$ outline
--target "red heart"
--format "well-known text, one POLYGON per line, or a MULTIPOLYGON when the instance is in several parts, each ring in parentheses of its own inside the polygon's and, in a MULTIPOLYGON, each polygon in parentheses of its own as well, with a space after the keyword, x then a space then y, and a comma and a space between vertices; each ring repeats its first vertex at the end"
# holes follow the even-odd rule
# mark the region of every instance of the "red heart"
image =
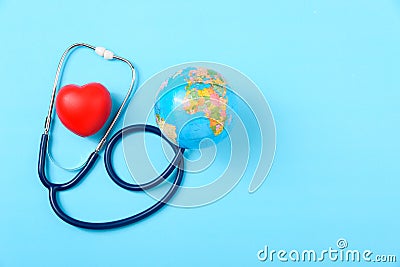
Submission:
POLYGON ((90 83, 82 86, 72 85, 67 85, 61 88, 56 99, 56 111, 59 118, 66 128, 78 135, 84 137, 92 135, 99 131, 103 127, 109 116, 111 111, 112 103, 110 94, 106 88, 99 83, 90 83))

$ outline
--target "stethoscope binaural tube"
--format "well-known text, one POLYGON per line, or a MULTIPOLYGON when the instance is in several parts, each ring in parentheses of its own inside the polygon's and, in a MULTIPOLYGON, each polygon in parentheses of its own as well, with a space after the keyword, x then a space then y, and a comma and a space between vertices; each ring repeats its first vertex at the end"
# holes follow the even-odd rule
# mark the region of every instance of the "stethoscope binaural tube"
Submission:
POLYGON ((45 121, 45 125, 44 134, 48 135, 50 131, 52 117, 53 113, 54 105, 57 89, 59 86, 59 78, 61 74, 64 64, 64 62, 69 54, 76 48, 81 47, 92 49, 97 54, 107 60, 118 60, 127 64, 131 70, 132 76, 130 85, 128 90, 120 106, 115 115, 97 146, 94 152, 99 152, 102 148, 122 112, 132 93, 136 78, 136 72, 134 67, 130 61, 122 57, 117 56, 112 52, 102 47, 95 47, 91 45, 83 43, 75 43, 66 49, 63 54, 58 65, 52 91, 50 103, 47 116, 45 121))
POLYGON ((173 196, 177 191, 182 181, 184 173, 184 162, 183 155, 184 149, 177 146, 169 141, 161 132, 158 128, 154 126, 141 124, 128 126, 120 130, 107 143, 107 138, 120 115, 133 90, 136 74, 134 67, 129 61, 121 57, 115 55, 111 52, 101 47, 96 47, 86 44, 79 43, 69 46, 61 58, 57 70, 48 113, 45 124, 45 130, 41 137, 38 165, 38 174, 41 182, 49 191, 49 198, 50 204, 57 216, 67 223, 77 227, 96 230, 109 229, 125 226, 139 221, 152 215, 166 204, 173 196), (58 86, 58 82, 64 61, 70 51, 77 47, 86 47, 92 49, 98 54, 106 59, 116 59, 124 62, 128 64, 132 71, 132 80, 128 91, 120 107, 94 151, 90 154, 84 165, 70 181, 58 184, 50 182, 46 175, 46 159, 48 147, 51 122, 55 97, 58 86), (154 204, 148 208, 140 212, 129 217, 113 221, 103 222, 90 222, 78 220, 66 214, 60 205, 57 198, 57 193, 75 187, 81 180, 87 176, 96 163, 100 151, 105 144, 107 144, 104 160, 107 172, 112 180, 119 186, 127 190, 134 191, 142 191, 153 188, 167 179, 176 170, 174 179, 170 188, 164 196, 154 204), (116 173, 112 164, 112 154, 114 150, 114 146, 121 140, 124 134, 131 134, 138 132, 148 132, 160 136, 171 146, 175 153, 173 160, 161 174, 150 182, 142 184, 131 184, 121 179, 116 173))

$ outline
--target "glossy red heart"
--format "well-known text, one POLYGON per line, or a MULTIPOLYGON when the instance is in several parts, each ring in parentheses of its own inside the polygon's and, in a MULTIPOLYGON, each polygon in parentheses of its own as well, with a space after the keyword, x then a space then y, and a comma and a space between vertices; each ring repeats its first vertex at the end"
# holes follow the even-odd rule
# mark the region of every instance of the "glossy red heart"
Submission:
POLYGON ((83 137, 93 135, 101 129, 107 120, 110 114, 112 106, 111 96, 107 89, 99 83, 90 83, 82 86, 72 85, 72 84, 62 87, 59 92, 56 99, 56 111, 59 118, 65 127, 76 134, 83 137))

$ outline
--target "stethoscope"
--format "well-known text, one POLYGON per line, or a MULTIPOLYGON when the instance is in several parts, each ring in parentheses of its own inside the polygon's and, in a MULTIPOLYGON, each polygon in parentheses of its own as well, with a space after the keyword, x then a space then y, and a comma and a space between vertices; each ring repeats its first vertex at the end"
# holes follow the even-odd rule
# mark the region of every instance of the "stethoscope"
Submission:
POLYGON ((39 177, 42 183, 49 191, 49 202, 56 215, 68 224, 82 228, 99 230, 117 228, 140 221, 152 215, 165 205, 174 195, 177 191, 182 181, 184 173, 184 161, 183 157, 184 149, 179 147, 172 143, 161 133, 160 129, 154 126, 142 124, 132 125, 126 127, 118 131, 107 141, 108 137, 130 98, 132 93, 136 77, 135 69, 131 62, 101 47, 95 47, 91 45, 83 43, 76 43, 66 49, 61 58, 57 69, 48 112, 46 119, 44 132, 41 137, 38 166, 38 171, 39 177), (46 174, 46 161, 53 110, 56 95, 59 85, 59 78, 65 61, 68 55, 75 49, 81 47, 85 47, 94 50, 98 55, 103 57, 107 60, 118 60, 124 62, 130 67, 132 74, 131 84, 127 93, 122 103, 117 111, 99 142, 95 150, 91 153, 82 167, 70 181, 63 183, 54 183, 49 181, 46 174), (174 175, 171 187, 160 200, 148 208, 129 217, 113 221, 103 222, 89 222, 76 219, 66 214, 60 205, 57 198, 57 193, 63 191, 68 190, 78 185, 89 173, 94 166, 104 145, 106 145, 104 156, 104 163, 108 174, 113 181, 119 186, 130 191, 143 191, 153 188, 166 180, 169 176, 174 175), (141 184, 137 184, 129 183, 120 178, 115 171, 112 161, 112 155, 116 144, 121 140, 123 135, 132 134, 139 132, 144 132, 154 134, 159 136, 169 144, 175 153, 171 162, 163 172, 158 177, 148 182, 141 184))

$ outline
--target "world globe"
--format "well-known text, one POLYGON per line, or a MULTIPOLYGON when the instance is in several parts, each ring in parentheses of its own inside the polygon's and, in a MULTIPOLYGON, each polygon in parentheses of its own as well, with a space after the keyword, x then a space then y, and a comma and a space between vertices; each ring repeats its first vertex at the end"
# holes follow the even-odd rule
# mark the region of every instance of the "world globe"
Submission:
MULTIPOLYGON (((234 98, 234 94, 227 82, 221 74, 211 69, 200 67, 187 67, 176 72, 162 83, 157 94, 154 109, 156 121, 163 134, 172 142, 180 147, 190 149, 198 149, 203 140, 210 139, 216 144, 227 137, 230 128, 232 123, 232 110, 234 98)), ((213 142, 205 142, 202 146, 209 146, 213 142)))

